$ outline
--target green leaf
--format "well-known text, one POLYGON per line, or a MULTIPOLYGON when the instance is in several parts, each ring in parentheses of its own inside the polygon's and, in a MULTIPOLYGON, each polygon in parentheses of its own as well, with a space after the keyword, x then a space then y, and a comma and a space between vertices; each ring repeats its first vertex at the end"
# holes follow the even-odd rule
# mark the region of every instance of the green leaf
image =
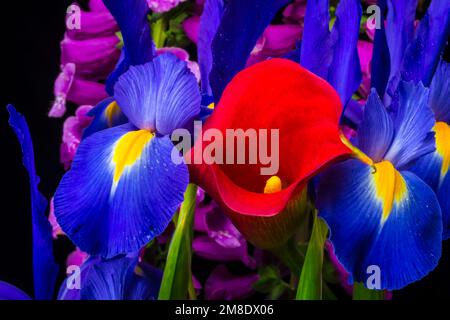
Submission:
POLYGON ((296 298, 298 300, 317 300, 322 299, 322 289, 323 285, 322 274, 322 270, 324 254, 324 245, 327 238, 328 229, 324 221, 317 216, 317 211, 314 214, 314 222, 313 229, 302 270, 299 281, 296 298))
POLYGON ((183 202, 181 206, 175 231, 170 244, 158 299, 163 300, 174 299, 178 300, 185 299, 188 295, 188 290, 191 298, 195 299, 190 288, 192 289, 192 274, 191 270, 192 250, 193 225, 196 200, 197 186, 193 184, 189 184, 185 193, 183 202))
POLYGON ((353 289, 353 300, 384 300, 385 298, 385 291, 383 290, 376 290, 368 289, 361 283, 355 283, 353 289))

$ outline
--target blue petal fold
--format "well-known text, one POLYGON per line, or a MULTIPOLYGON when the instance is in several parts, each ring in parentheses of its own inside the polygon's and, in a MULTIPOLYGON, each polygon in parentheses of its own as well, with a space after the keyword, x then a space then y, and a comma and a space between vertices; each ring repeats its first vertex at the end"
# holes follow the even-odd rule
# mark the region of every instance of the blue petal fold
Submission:
POLYGON ((289 2, 289 0, 230 0, 226 2, 222 19, 212 43, 213 66, 210 75, 210 82, 214 97, 216 104, 219 100, 225 87, 237 73, 245 67, 246 62, 258 39, 280 8, 289 2))
POLYGON ((343 104, 346 105, 351 98, 353 94, 359 87, 362 80, 361 68, 357 48, 362 12, 361 4, 359 0, 340 0, 336 13, 336 19, 331 34, 332 42, 334 43, 333 52, 333 57, 328 74, 328 82, 335 88, 339 95, 343 104))
POLYGON ((375 89, 372 89, 365 106, 364 113, 364 118, 363 120, 358 128, 358 147, 374 161, 377 162, 381 161, 386 153, 391 144, 394 134, 394 124, 384 105, 378 95, 375 89))
POLYGON ((435 194, 421 179, 409 172, 400 172, 405 188, 398 199, 396 196, 387 219, 383 219, 383 207, 387 204, 377 195, 375 176, 384 173, 375 171, 372 167, 355 160, 349 160, 341 164, 334 166, 321 177, 318 195, 318 207, 320 214, 330 226, 331 239, 338 259, 351 274, 352 280, 365 283, 371 275, 369 266, 377 266, 380 271, 380 289, 394 290, 399 289, 423 277, 435 268, 441 255, 442 225, 440 208, 435 194))
POLYGON ((198 59, 201 76, 201 91, 203 95, 212 96, 212 90, 210 84, 209 77, 212 67, 213 59, 211 46, 222 17, 224 7, 223 0, 206 0, 204 6, 203 12, 200 18, 199 32, 197 50, 198 48, 198 59))
POLYGON ((445 122, 450 124, 450 64, 444 61, 441 61, 435 73, 430 87, 429 104, 433 111, 435 115, 436 120, 445 122))
POLYGON ((450 174, 447 174, 444 179, 439 188, 437 194, 441 208, 442 212, 443 222, 443 239, 450 239, 450 196, 449 198, 450 190, 450 174))
POLYGON ((116 68, 108 82, 107 89, 108 94, 113 95, 112 91, 115 80, 119 77, 121 73, 125 72, 129 66, 138 65, 151 61, 155 54, 155 50, 151 35, 151 32, 147 16, 149 8, 146 0, 102 0, 113 16, 121 31, 124 44, 124 49, 122 58, 120 59, 116 68))
POLYGON ((21 290, 14 286, 8 283, 1 281, 0 282, 0 300, 31 300, 31 298, 25 293, 21 290))
POLYGON ((450 236, 450 203, 449 199, 450 189, 450 174, 445 174, 445 176, 441 176, 441 170, 443 163, 443 157, 437 153, 439 152, 433 152, 422 157, 414 163, 410 170, 412 172, 428 184, 435 192, 438 198, 441 207, 443 223, 443 238, 447 240, 450 236))
POLYGON ((115 126, 127 123, 129 121, 124 114, 123 114, 118 106, 114 104, 115 100, 111 97, 108 97, 97 104, 93 109, 89 111, 88 115, 93 117, 90 125, 83 130, 83 139, 91 135, 96 132, 115 126))
POLYGON ((438 64, 443 50, 450 34, 450 1, 446 0, 432 0, 425 16, 422 19, 416 31, 415 37, 406 50, 402 70, 402 79, 406 81, 421 81, 425 86, 429 86, 433 75, 438 64))
MULTIPOLYGON (((371 74, 371 87, 376 89, 380 96, 383 97, 385 94, 386 87, 389 79, 390 71, 390 55, 388 46, 387 41, 386 33, 386 29, 385 25, 381 22, 381 28, 375 30, 374 46, 372 55, 371 74)), ((380 9, 380 21, 382 22, 385 20, 384 16, 384 12, 387 6, 386 0, 380 0, 376 3, 380 9)))
POLYGON ((80 289, 69 289, 67 285, 67 280, 62 284, 58 299, 63 300, 156 300, 162 277, 162 272, 156 268, 146 267, 144 271, 137 263, 137 258, 123 256, 108 260, 104 260, 98 257, 90 257, 81 267, 80 282, 80 289), (136 272, 136 269, 141 269, 139 276, 136 272))
POLYGON ((38 300, 47 300, 52 299, 54 290, 55 283, 58 273, 58 267, 54 259, 53 253, 52 234, 52 228, 46 217, 45 212, 48 203, 44 196, 39 192, 38 185, 40 180, 36 172, 32 139, 25 118, 19 113, 15 109, 11 104, 7 108, 10 115, 9 122, 17 137, 21 146, 23 155, 23 164, 28 172, 30 183, 31 202, 32 214, 33 264, 33 271, 35 298, 38 300))
POLYGON ((386 29, 386 35, 390 56, 390 80, 400 72, 405 51, 407 47, 412 40, 414 35, 414 24, 417 4, 418 0, 388 0, 388 9, 386 29))
POLYGON ((108 258, 121 254, 135 252, 165 230, 183 199, 183 195, 188 183, 189 178, 187 166, 182 162, 176 165, 172 159, 173 144, 168 136, 154 136, 148 140, 144 139, 151 133, 144 130, 137 131, 130 123, 98 132, 83 140, 78 149, 71 168, 63 177, 58 187, 54 198, 55 216, 62 229, 80 249, 92 255, 101 255, 108 258), (138 154, 134 161, 124 162, 130 154, 138 154), (117 154, 121 160, 114 159, 117 154))
POLYGON ((428 104, 429 90, 420 83, 416 84, 402 81, 399 85, 397 94, 394 99, 393 104, 395 136, 391 145, 384 159, 390 160, 398 169, 402 170, 408 166, 413 161, 426 154, 435 151, 435 142, 433 128, 435 124, 434 116, 432 111, 428 104))
POLYGON ((329 25, 330 18, 329 11, 329 0, 309 0, 307 3, 306 14, 304 20, 304 27, 301 46, 300 64, 312 72, 324 79, 328 79, 328 71, 333 58, 333 54, 332 50, 333 44, 330 34, 329 25))
POLYGON ((121 76, 115 86, 115 98, 122 111, 136 127, 158 132, 163 135, 171 134, 174 129, 185 127, 200 111, 201 97, 195 76, 187 67, 186 62, 180 60, 170 53, 166 53, 143 65, 131 67, 126 73, 121 76))

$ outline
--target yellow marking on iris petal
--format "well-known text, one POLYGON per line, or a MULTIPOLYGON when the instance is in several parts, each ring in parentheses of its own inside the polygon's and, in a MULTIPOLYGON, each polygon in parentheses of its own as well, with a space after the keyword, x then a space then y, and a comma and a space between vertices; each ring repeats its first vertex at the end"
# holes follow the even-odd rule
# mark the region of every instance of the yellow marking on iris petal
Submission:
POLYGON ((125 168, 134 164, 140 157, 145 146, 151 139, 154 135, 150 131, 146 130, 139 130, 137 131, 131 131, 122 136, 118 141, 114 149, 113 156, 113 163, 115 164, 114 179, 114 184, 117 184, 125 168))
POLYGON ((215 107, 215 105, 213 101, 212 103, 211 103, 206 107, 209 109, 213 110, 215 107))
POLYGON ((264 193, 266 194, 278 192, 282 190, 282 186, 281 179, 277 176, 271 176, 266 182, 265 188, 264 189, 264 193))
POLYGON ((105 116, 107 120, 109 127, 112 127, 113 122, 113 118, 120 112, 120 108, 117 103, 116 101, 112 101, 106 108, 104 112, 105 112, 105 116))
POLYGON ((435 131, 436 135, 435 134, 436 144, 436 150, 438 154, 442 157, 442 163, 440 175, 442 180, 445 177, 450 167, 450 127, 447 123, 441 122, 437 122, 433 130, 435 131))
POLYGON ((363 162, 369 165, 373 165, 373 160, 362 151, 358 148, 353 145, 341 132, 340 136, 341 140, 345 146, 346 146, 353 152, 353 156, 363 162))
POLYGON ((374 183, 378 199, 381 201, 383 207, 382 218, 382 222, 386 221, 390 214, 395 203, 398 203, 403 200, 407 192, 406 182, 399 172, 395 169, 391 162, 387 161, 383 161, 373 165, 375 171, 373 174, 374 183))

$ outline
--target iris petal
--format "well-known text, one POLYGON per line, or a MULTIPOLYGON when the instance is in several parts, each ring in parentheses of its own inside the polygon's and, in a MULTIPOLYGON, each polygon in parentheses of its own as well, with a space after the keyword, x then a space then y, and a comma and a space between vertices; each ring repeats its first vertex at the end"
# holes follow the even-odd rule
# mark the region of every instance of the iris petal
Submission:
POLYGON ((182 200, 188 181, 188 172, 185 164, 176 165, 172 162, 171 155, 173 145, 168 137, 153 137, 146 142, 141 140, 146 134, 134 134, 145 130, 135 131, 133 125, 127 124, 98 132, 84 140, 80 145, 71 168, 63 178, 56 192, 54 200, 56 217, 62 229, 80 249, 93 255, 98 254, 109 257, 138 250, 165 229, 182 200))
POLYGON ((430 88, 429 104, 434 112, 436 120, 445 122, 450 124, 450 103, 449 99, 450 95, 450 64, 444 61, 441 61, 434 75, 430 88))
POLYGON ((388 0, 388 9, 386 29, 386 34, 390 57, 390 77, 391 79, 399 73, 404 54, 407 47, 413 38, 414 32, 414 23, 417 4, 417 0, 410 0, 398 1, 388 0))
POLYGON ((117 65, 115 70, 110 76, 107 83, 107 91, 111 96, 113 93, 112 89, 114 84, 120 75, 127 70, 129 66, 142 64, 152 60, 155 54, 155 50, 151 35, 150 27, 147 18, 149 10, 148 3, 144 0, 104 0, 104 3, 113 16, 120 28, 124 44, 122 56, 117 65))
POLYGON ((91 123, 88 127, 83 130, 83 139, 91 135, 96 132, 115 126, 127 123, 128 121, 125 115, 121 111, 117 104, 112 97, 108 97, 100 102, 90 111, 89 111, 88 115, 94 117, 91 123))
POLYGON ((174 129, 186 126, 200 111, 201 98, 196 79, 192 73, 187 67, 186 63, 178 59, 172 54, 166 53, 143 65, 131 67, 126 73, 121 76, 115 86, 115 98, 122 111, 135 126, 141 129, 154 130, 163 135, 170 134, 174 129))
POLYGON ((224 4, 223 5, 223 0, 206 0, 204 7, 203 12, 200 18, 200 24, 198 40, 198 59, 200 67, 201 77, 201 86, 203 95, 212 96, 212 91, 209 79, 209 75, 211 71, 213 59, 211 45, 214 38, 222 17, 224 4))
POLYGON ((8 283, 1 281, 0 282, 0 301, 3 300, 31 300, 31 298, 25 293, 21 290, 14 286, 8 283))
POLYGON ((48 202, 38 189, 39 179, 36 173, 34 155, 33 145, 28 126, 24 117, 19 113, 15 109, 12 105, 8 105, 8 111, 10 115, 9 123, 16 135, 21 145, 23 156, 23 165, 28 171, 30 182, 31 203, 32 213, 33 255, 33 272, 35 296, 36 300, 48 300, 52 298, 56 279, 58 272, 58 268, 53 255, 52 232, 52 228, 45 214, 48 202))
POLYGON ((98 257, 92 257, 81 266, 80 283, 80 289, 68 289, 66 280, 62 285, 58 299, 65 300, 151 300, 156 298, 158 293, 162 274, 160 270, 152 268, 145 268, 142 275, 138 275, 134 272, 137 265, 137 258, 124 257, 120 257, 109 260, 103 260, 98 257))
MULTIPOLYGON (((376 89, 380 96, 384 96, 386 87, 389 79, 390 71, 390 55, 388 46, 387 41, 385 24, 382 22, 380 28, 377 28, 375 32, 373 54, 372 53, 371 76, 371 87, 376 89)), ((380 21, 384 21, 384 12, 387 5, 386 0, 380 0, 376 2, 380 9, 380 21)))
POLYGON ((328 0, 309 0, 307 3, 303 35, 301 45, 301 57, 300 61, 301 65, 322 78, 327 80, 328 74, 328 70, 333 58, 332 51, 333 44, 330 37, 329 24, 330 17, 329 13, 328 0))
POLYGON ((328 82, 337 90, 342 102, 345 106, 351 98, 353 93, 356 92, 362 80, 362 76, 361 69, 357 47, 360 26, 360 22, 362 14, 361 3, 357 0, 341 0, 337 8, 336 15, 336 20, 331 33, 332 42, 334 43, 333 52, 333 57, 328 74, 328 82))
POLYGON ((280 8, 288 2, 288 0, 248 0, 244 1, 236 0, 227 1, 224 11, 223 17, 212 44, 213 65, 210 78, 214 99, 218 102, 226 86, 236 74, 244 68, 247 60, 258 39, 280 8))
POLYGON ((439 62, 440 56, 450 34, 450 15, 448 14, 450 9, 450 2, 447 0, 432 0, 425 16, 422 19, 417 29, 414 39, 406 50, 402 70, 402 78, 406 81, 422 81, 425 86, 429 85, 436 68, 439 62))
POLYGON ((437 194, 441 207, 443 219, 443 238, 446 239, 450 238, 450 196, 449 198, 450 190, 450 174, 447 174, 442 183, 437 193, 437 194))
POLYGON ((374 161, 377 162, 382 160, 392 141, 394 133, 394 127, 393 122, 385 107, 374 89, 373 88, 367 102, 364 111, 364 118, 358 129, 358 147, 374 161))
POLYGON ((381 274, 381 289, 398 289, 423 277, 436 266, 441 254, 441 240, 442 226, 440 209, 435 194, 425 183, 412 173, 393 171, 381 166, 374 168, 355 160, 349 160, 331 168, 321 177, 318 195, 318 210, 330 227, 331 237, 338 259, 352 275, 354 281, 365 282, 372 273, 368 273, 368 266, 379 266, 381 274), (386 216, 386 208, 390 211, 386 216))
POLYGON ((443 237, 446 239, 450 237, 450 203, 448 199, 450 184, 450 174, 448 173, 450 164, 450 146, 449 142, 450 136, 450 128, 446 123, 438 122, 434 129, 436 133, 436 144, 437 148, 435 152, 425 155, 415 162, 413 166, 410 170, 413 172, 429 185, 437 194, 441 207, 443 219, 443 237))
POLYGON ((384 159, 390 160, 397 168, 401 170, 405 168, 413 161, 426 154, 435 151, 434 140, 434 133, 431 131, 435 123, 433 112, 429 107, 427 102, 428 100, 429 90, 420 83, 416 84, 402 81, 399 85, 398 91, 398 95, 394 100, 394 118, 395 136, 391 145, 384 159))

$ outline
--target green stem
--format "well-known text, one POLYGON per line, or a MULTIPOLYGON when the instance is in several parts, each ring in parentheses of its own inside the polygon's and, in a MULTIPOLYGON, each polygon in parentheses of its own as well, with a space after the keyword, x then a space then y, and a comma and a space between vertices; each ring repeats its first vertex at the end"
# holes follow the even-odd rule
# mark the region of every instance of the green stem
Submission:
POLYGON ((170 244, 158 299, 162 300, 175 299, 179 300, 184 299, 188 296, 193 300, 195 297, 195 290, 193 290, 191 265, 192 259, 192 248, 193 226, 196 202, 197 186, 193 184, 189 184, 184 195, 184 199, 179 212, 176 228, 170 244))
POLYGON ((323 298, 323 287, 324 283, 322 278, 322 274, 324 251, 324 247, 327 236, 328 230, 327 226, 323 220, 317 216, 317 212, 314 212, 314 219, 313 230, 312 232, 300 277, 296 297, 297 300, 318 300, 323 298))
POLYGON ((284 246, 271 250, 291 271, 294 275, 299 276, 304 262, 304 256, 300 251, 294 239, 292 237, 284 246))
POLYGON ((155 44, 156 48, 160 48, 164 47, 166 36, 165 32, 166 30, 167 24, 164 18, 162 16, 161 18, 155 21, 152 25, 152 37, 155 44))
POLYGON ((385 300, 385 291, 383 290, 377 290, 367 289, 363 284, 359 283, 355 283, 353 287, 353 300, 385 300))

